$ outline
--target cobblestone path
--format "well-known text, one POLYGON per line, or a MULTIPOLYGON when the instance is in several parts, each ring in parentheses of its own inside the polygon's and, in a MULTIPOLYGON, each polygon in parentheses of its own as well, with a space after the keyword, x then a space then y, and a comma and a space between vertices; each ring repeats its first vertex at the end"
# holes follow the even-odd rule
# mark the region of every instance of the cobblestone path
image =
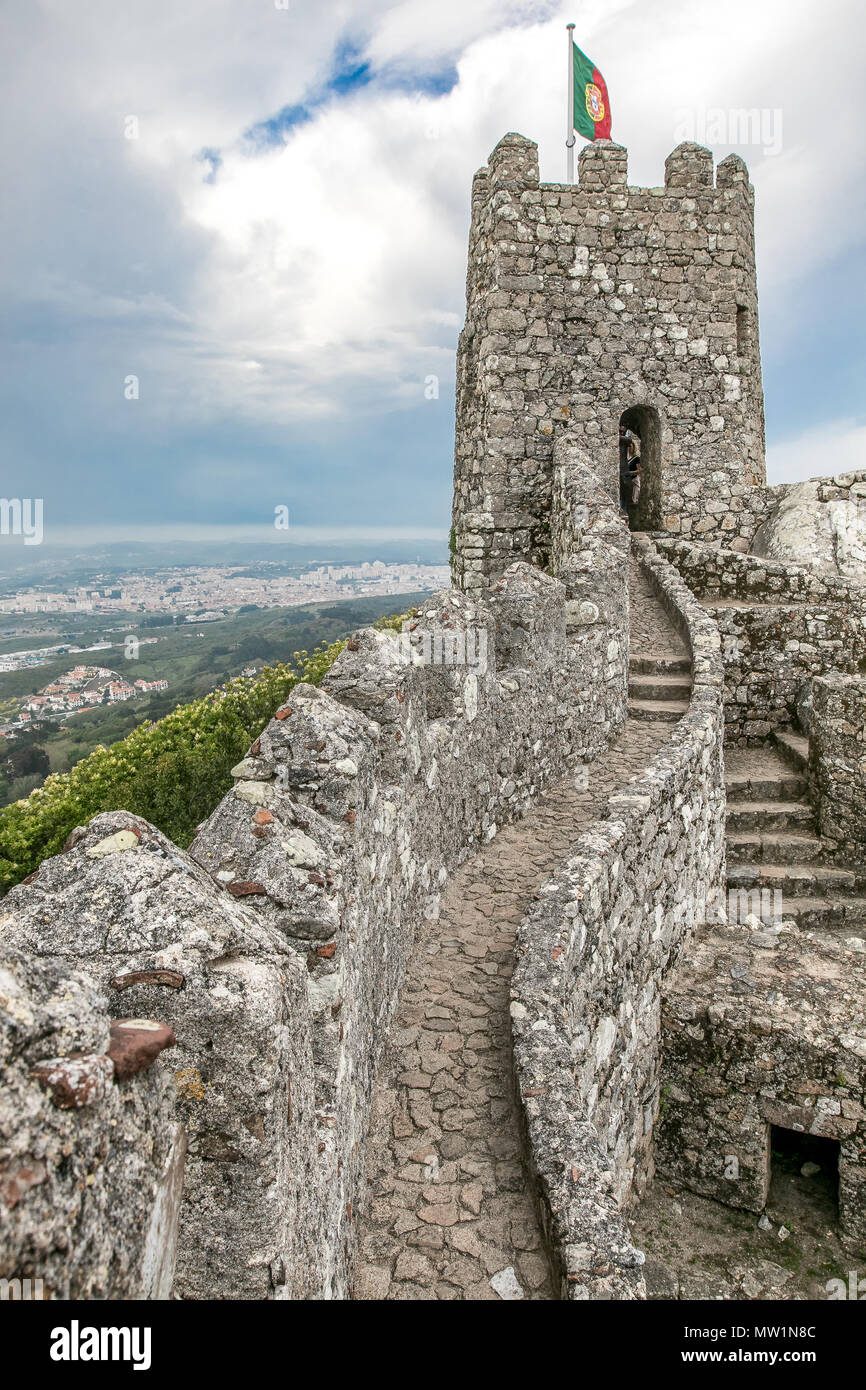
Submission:
MULTIPOLYGON (((571 777, 554 786, 521 821, 506 827, 452 876, 439 920, 424 923, 407 971, 373 1099, 367 1161, 368 1207, 359 1213, 360 1255, 354 1296, 363 1299, 549 1299, 555 1296, 526 1174, 512 1080, 509 993, 516 929, 536 889, 555 870, 616 788, 641 771, 670 732, 671 724, 630 721, 610 749, 589 770, 589 788, 580 791, 571 777)), ((684 646, 635 565, 631 582, 633 655, 683 656, 684 646)))

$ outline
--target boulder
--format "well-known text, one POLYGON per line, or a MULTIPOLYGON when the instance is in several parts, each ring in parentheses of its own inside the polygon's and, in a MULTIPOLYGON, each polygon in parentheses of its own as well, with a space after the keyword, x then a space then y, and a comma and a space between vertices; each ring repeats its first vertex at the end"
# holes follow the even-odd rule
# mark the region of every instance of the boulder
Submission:
POLYGON ((862 580, 866 574, 866 508, 860 499, 838 497, 827 501, 821 500, 819 479, 792 485, 776 504, 756 534, 751 549, 753 554, 772 560, 803 565, 848 579, 862 580))

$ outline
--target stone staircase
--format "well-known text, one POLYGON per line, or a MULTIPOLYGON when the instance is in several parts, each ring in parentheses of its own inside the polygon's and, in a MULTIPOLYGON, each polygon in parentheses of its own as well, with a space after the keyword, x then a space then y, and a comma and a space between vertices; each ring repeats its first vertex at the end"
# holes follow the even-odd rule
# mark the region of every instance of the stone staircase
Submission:
POLYGON ((691 661, 684 657, 639 656, 630 659, 628 714, 633 719, 676 723, 688 710, 691 687, 691 661))
POLYGON ((777 732, 766 745, 756 748, 726 750, 728 888, 766 894, 762 900, 765 907, 780 903, 782 919, 796 921, 800 929, 862 936, 866 931, 866 872, 834 865, 819 834, 808 795, 808 740, 787 732, 777 732))

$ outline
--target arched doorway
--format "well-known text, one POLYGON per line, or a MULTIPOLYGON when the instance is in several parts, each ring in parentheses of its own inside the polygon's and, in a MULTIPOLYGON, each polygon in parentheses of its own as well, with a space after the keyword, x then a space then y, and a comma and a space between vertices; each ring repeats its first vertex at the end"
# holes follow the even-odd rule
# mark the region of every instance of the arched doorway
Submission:
POLYGON ((653 531, 662 529, 661 480, 661 426, 658 412, 653 406, 637 405, 628 408, 621 415, 619 424, 620 494, 620 506, 628 516, 629 529, 633 531, 653 531))

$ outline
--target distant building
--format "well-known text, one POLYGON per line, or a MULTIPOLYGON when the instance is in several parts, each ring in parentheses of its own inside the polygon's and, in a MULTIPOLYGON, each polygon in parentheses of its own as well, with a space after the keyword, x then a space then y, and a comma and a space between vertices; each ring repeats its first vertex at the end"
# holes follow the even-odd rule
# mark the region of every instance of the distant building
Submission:
POLYGON ((133 686, 124 681, 112 681, 108 686, 108 698, 110 702, 124 701, 129 699, 134 698, 136 692, 133 686))

